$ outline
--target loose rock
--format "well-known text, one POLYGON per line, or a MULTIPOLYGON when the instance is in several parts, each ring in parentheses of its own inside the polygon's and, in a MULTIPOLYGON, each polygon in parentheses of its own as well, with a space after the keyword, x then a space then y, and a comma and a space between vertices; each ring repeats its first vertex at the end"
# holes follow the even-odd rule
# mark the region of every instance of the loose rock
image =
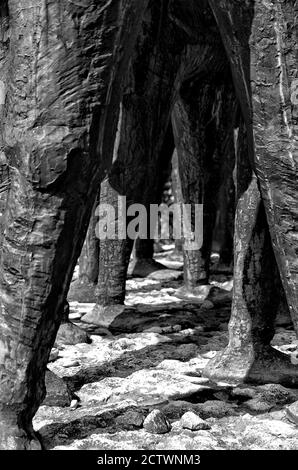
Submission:
POLYGON ((77 408, 79 404, 78 400, 77 399, 73 399, 71 402, 70 407, 70 409, 74 410, 77 409, 77 408))
POLYGON ((70 322, 61 324, 57 334, 55 344, 59 346, 60 344, 65 345, 74 345, 82 343, 87 343, 87 344, 91 343, 90 336, 84 331, 77 326, 70 322))
POLYGON ((209 424, 207 423, 196 414, 194 412, 188 411, 181 418, 181 424, 184 429, 188 429, 192 431, 207 430, 211 428, 209 424))
POLYGON ((59 407, 63 407, 70 406, 71 402, 71 394, 65 381, 55 374, 48 369, 45 376, 46 396, 43 405, 59 407))
POLYGON ((284 405, 292 403, 298 399, 298 391, 293 389, 289 389, 279 384, 264 384, 266 385, 261 385, 257 387, 258 392, 258 396, 265 402, 274 406, 277 405, 284 405))
POLYGON ((164 434, 170 431, 171 430, 171 426, 167 419, 164 415, 160 410, 153 410, 146 418, 143 425, 145 430, 150 433, 155 434, 164 434))

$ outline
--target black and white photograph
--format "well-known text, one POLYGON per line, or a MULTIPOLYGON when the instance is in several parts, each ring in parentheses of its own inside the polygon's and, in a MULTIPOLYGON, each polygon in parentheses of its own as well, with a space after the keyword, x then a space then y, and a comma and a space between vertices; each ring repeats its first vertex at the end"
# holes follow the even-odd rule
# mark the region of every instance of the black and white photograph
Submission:
POLYGON ((140 468, 167 465, 208 468, 230 464, 237 457, 238 465, 259 463, 258 450, 285 464, 285 459, 298 449, 298 0, 0 0, 0 451, 26 451, 4 454, 23 463, 55 466, 66 457, 69 469, 76 463, 87 468, 140 468))

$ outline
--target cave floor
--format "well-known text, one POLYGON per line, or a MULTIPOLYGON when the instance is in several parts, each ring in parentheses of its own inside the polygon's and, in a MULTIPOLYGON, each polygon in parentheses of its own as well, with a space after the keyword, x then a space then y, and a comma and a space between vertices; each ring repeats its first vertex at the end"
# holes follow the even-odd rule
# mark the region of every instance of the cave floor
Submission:
MULTIPOLYGON (((127 280, 126 308, 109 324, 98 326, 84 322, 84 315, 91 311, 94 303, 70 301, 71 320, 91 334, 92 343, 72 346, 58 343, 47 368, 66 381, 72 396, 71 405, 63 406, 41 406, 34 420, 34 428, 41 434, 46 449, 111 450, 171 450, 254 449, 298 449, 298 423, 289 417, 288 408, 291 404, 298 401, 298 390, 286 388, 280 385, 268 384, 263 386, 215 384, 202 377, 201 372, 208 360, 228 343, 228 323, 231 305, 232 276, 227 274, 212 274, 213 287, 204 303, 183 300, 175 296, 177 289, 183 285, 181 261, 165 253, 157 254, 157 259, 173 270, 158 272, 146 279, 136 278, 127 280), (146 431, 143 426, 144 418, 154 409, 161 410, 171 425, 171 430, 163 434, 153 434, 146 431), (187 411, 193 411, 206 421, 211 429, 195 431, 183 428, 179 418, 187 411)), ((298 352, 296 336, 290 325, 278 325, 272 345, 296 358, 298 352)), ((51 402, 65 405, 62 388, 55 391, 51 402)))

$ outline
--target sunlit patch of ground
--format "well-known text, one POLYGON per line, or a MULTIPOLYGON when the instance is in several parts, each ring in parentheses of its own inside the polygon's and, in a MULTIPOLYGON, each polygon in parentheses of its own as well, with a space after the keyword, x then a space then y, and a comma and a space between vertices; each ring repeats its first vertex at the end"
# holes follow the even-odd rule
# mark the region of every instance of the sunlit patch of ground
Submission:
MULTIPOLYGON (((41 434, 47 448, 52 449, 266 449, 298 449, 298 426, 288 419, 286 408, 298 399, 298 390, 288 389, 278 385, 234 387, 223 384, 215 384, 202 377, 202 371, 209 359, 227 344, 232 282, 231 276, 226 274, 212 275, 213 286, 218 287, 218 298, 206 304, 187 302, 175 296, 175 291, 184 284, 178 271, 176 278, 128 279, 126 307, 105 331, 95 325, 84 323, 84 315, 93 309, 94 304, 71 302, 71 319, 91 334, 92 343, 73 346, 59 346, 58 358, 49 364, 50 369, 67 382, 73 400, 71 406, 42 406, 35 417, 34 426, 41 434), (148 433, 143 427, 144 418, 154 409, 160 409, 171 423, 171 431, 162 435, 148 433), (180 419, 187 410, 192 410, 210 425, 210 430, 191 431, 182 427, 180 419)), ((279 327, 273 342, 274 346, 293 356, 297 353, 297 340, 291 327, 279 327)), ((158 254, 158 261, 169 265, 168 255, 158 254)), ((174 260, 169 267, 176 270, 181 268, 181 261, 174 260)))

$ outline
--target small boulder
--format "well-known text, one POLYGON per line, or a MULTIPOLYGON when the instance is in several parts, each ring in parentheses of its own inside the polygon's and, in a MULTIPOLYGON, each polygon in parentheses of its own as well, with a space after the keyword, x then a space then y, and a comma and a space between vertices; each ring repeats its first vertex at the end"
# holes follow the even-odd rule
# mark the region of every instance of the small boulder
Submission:
POLYGON ((79 401, 77 399, 73 399, 70 404, 70 409, 73 410, 77 409, 79 405, 79 401))
POLYGON ((283 405, 289 404, 298 400, 298 391, 294 389, 290 389, 283 386, 279 384, 269 383, 271 384, 266 384, 256 387, 258 391, 258 395, 262 400, 269 404, 273 406, 278 405, 278 406, 283 405))
POLYGON ((203 420, 198 415, 191 411, 187 411, 181 418, 181 424, 184 429, 188 429, 192 431, 206 430, 210 429, 210 425, 203 420))
POLYGON ((90 344, 91 342, 90 336, 83 330, 77 326, 70 322, 66 322, 61 324, 57 334, 55 344, 59 346, 60 345, 74 345, 84 343, 90 344))
POLYGON ((169 422, 163 413, 159 410, 153 410, 146 418, 144 421, 143 426, 146 431, 153 434, 164 434, 170 431, 171 430, 171 426, 169 422))
POLYGON ((70 406, 71 402, 71 393, 66 383, 63 379, 56 375, 51 371, 47 370, 45 375, 46 397, 42 405, 63 407, 70 406))

